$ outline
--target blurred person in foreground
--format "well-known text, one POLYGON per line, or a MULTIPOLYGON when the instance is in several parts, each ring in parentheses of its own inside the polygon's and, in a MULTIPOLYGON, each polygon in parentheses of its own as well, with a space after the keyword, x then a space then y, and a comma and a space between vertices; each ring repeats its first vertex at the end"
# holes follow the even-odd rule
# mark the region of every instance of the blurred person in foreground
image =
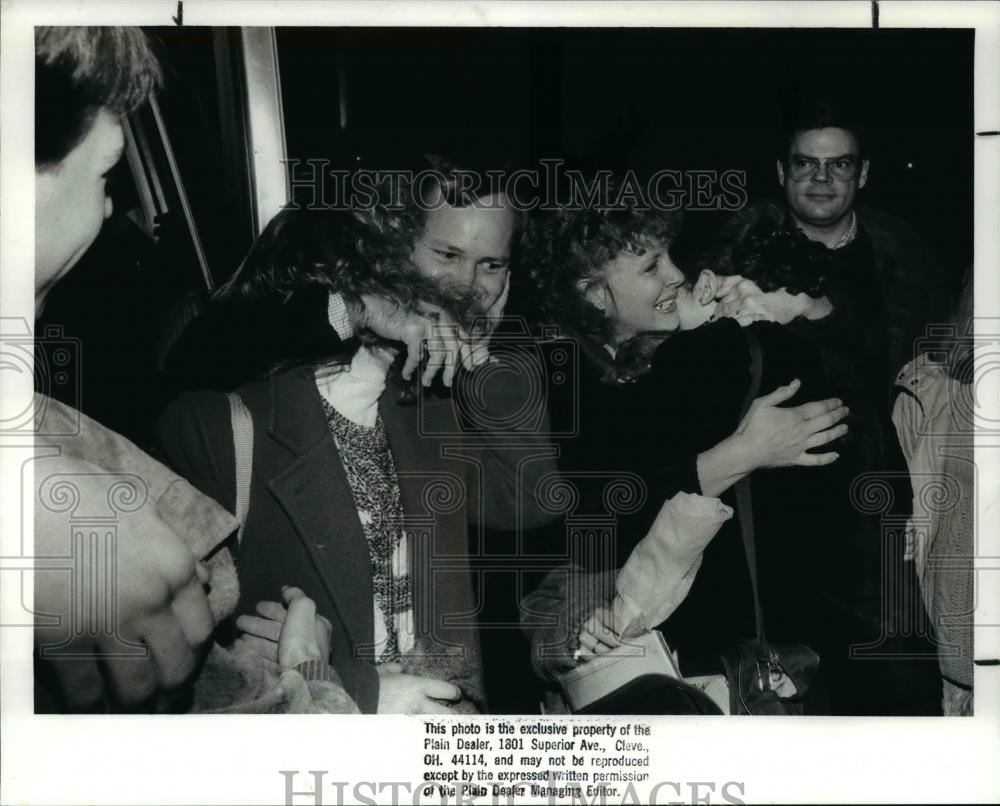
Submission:
MULTIPOLYGON (((124 438, 65 404, 38 393, 35 398, 36 449, 34 503, 35 708, 38 712, 148 710, 165 707, 172 694, 207 668, 224 671, 229 697, 217 705, 266 711, 338 710, 337 693, 327 688, 328 671, 320 648, 325 629, 312 604, 297 589, 287 588, 271 612, 283 618, 273 675, 252 659, 244 665, 228 656, 203 668, 204 653, 216 623, 232 609, 235 579, 203 562, 238 525, 232 515, 124 438)), ((161 70, 144 34, 138 28, 35 28, 35 287, 36 315, 42 311, 47 294, 90 248, 113 209, 106 184, 125 147, 120 118, 142 105, 160 83, 161 70)))

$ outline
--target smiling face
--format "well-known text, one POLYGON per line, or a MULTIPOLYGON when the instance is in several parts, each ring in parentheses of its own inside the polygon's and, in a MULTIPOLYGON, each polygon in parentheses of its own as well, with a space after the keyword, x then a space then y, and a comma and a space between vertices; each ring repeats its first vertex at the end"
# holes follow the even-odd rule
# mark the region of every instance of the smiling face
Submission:
POLYGON ((858 190, 866 184, 869 161, 860 159, 857 141, 851 132, 841 128, 829 127, 799 132, 791 142, 786 165, 779 162, 777 167, 779 183, 785 190, 787 202, 793 214, 799 222, 818 227, 832 227, 842 220, 852 209, 858 190))
POLYGON ((616 344, 620 343, 638 334, 653 331, 674 331, 681 325, 676 300, 678 291, 684 280, 683 274, 673 263, 664 244, 657 239, 646 239, 637 248, 623 252, 602 267, 598 279, 580 281, 580 287, 589 302, 603 312, 613 322, 616 344))
POLYGON ((118 118, 102 107, 98 112, 88 133, 70 153, 55 167, 36 172, 35 195, 35 272, 36 312, 43 308, 45 296, 52 286, 76 264, 93 243, 100 231, 104 220, 112 214, 112 203, 106 192, 107 175, 120 159, 124 145, 124 138, 118 118))
POLYGON ((486 311, 498 300, 503 292, 509 269, 511 247, 514 228, 514 214, 503 195, 483 197, 476 205, 461 207, 445 205, 428 212, 424 232, 415 244, 411 259, 418 272, 464 294, 472 291, 476 296, 481 310, 486 311))

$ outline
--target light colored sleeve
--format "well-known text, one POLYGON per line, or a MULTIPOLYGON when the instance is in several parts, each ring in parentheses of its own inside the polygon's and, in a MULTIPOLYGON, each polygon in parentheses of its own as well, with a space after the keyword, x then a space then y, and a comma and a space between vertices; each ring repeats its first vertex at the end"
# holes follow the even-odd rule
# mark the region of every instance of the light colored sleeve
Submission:
POLYGON ((892 413, 892 419, 903 454, 912 470, 912 462, 917 449, 916 433, 918 429, 915 427, 922 415, 919 403, 916 397, 905 391, 897 396, 892 413))
POLYGON ((733 516, 733 510, 716 498, 684 493, 679 493, 664 503, 648 534, 636 545, 616 579, 613 609, 615 629, 620 635, 636 636, 654 628, 665 621, 686 598, 699 568, 704 551, 724 523, 733 516))

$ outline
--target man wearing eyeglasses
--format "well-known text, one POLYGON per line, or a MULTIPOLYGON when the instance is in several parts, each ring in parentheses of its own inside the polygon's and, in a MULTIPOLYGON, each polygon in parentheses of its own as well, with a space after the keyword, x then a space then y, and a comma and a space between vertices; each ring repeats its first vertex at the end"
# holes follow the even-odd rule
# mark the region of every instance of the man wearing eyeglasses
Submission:
POLYGON ((808 237, 834 249, 844 246, 857 235, 857 216, 853 209, 857 193, 867 182, 869 160, 861 158, 858 138, 848 129, 831 126, 796 132, 790 142, 786 160, 777 162, 778 179, 785 191, 791 214, 797 225, 808 237))
POLYGON ((867 184, 870 166, 859 127, 829 103, 818 103, 805 110, 788 126, 777 161, 777 180, 785 192, 790 221, 808 237, 836 251, 835 270, 845 306, 851 308, 855 327, 851 329, 866 367, 861 369, 887 406, 896 372, 914 356, 915 342, 924 333, 928 324, 945 321, 952 307, 949 276, 930 248, 901 219, 856 204, 858 193, 867 184))

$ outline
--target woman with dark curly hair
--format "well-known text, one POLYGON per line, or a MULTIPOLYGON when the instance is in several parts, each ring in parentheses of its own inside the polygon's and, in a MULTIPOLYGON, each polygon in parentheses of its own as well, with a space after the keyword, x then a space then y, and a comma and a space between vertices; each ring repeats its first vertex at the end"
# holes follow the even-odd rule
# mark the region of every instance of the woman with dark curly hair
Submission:
MULTIPOLYGON (((190 322, 182 323, 178 337, 165 350, 165 369, 175 392, 209 388, 226 392, 287 362, 327 356, 352 334, 347 320, 362 313, 358 300, 375 286, 372 300, 389 299, 406 306, 418 291, 456 314, 460 308, 466 325, 478 319, 474 342, 462 355, 469 363, 475 345, 477 360, 483 362, 491 328, 502 314, 508 295, 510 261, 521 219, 501 194, 479 199, 461 180, 466 174, 443 159, 427 156, 410 181, 396 176, 375 188, 366 206, 319 208, 291 207, 281 211, 253 245, 243 265, 190 322)), ((422 377, 426 384, 439 371, 449 381, 454 369, 441 365, 452 356, 452 348, 436 339, 429 346, 430 361, 422 377)), ((407 369, 408 373, 423 354, 414 342, 407 369)))
POLYGON ((698 322, 682 322, 682 329, 690 329, 708 316, 736 316, 744 324, 761 318, 787 325, 801 319, 814 323, 811 327, 823 331, 822 345, 836 345, 836 351, 826 350, 825 359, 850 364, 837 368, 841 381, 864 384, 864 397, 874 404, 882 401, 876 392, 881 386, 884 311, 879 295, 858 294, 865 281, 844 271, 836 252, 806 237, 789 219, 785 211, 773 203, 758 203, 732 215, 721 231, 717 243, 695 259, 691 275, 707 270, 721 279, 707 275, 698 289, 699 305, 685 309, 698 322), (721 304, 705 310, 705 306, 722 297, 721 304))
MULTIPOLYGON (((653 505, 680 491, 729 498, 725 491, 748 474, 752 478, 760 596, 770 638, 788 643, 807 642, 823 656, 833 713, 932 713, 934 698, 918 688, 926 682, 906 663, 862 662, 846 662, 848 644, 877 643, 884 628, 875 578, 879 553, 879 522, 851 505, 852 484, 860 474, 884 469, 868 419, 863 438, 847 438, 845 401, 864 410, 854 385, 834 371, 842 364, 821 354, 822 332, 808 329, 832 311, 824 256, 783 232, 765 209, 740 214, 706 262, 714 267, 687 284, 667 252, 678 225, 674 216, 653 211, 560 210, 534 230, 526 254, 546 322, 555 320, 583 353, 575 401, 580 437, 565 444, 560 471, 580 485, 584 505, 600 509, 602 480, 626 473, 643 479, 649 505, 617 518, 616 560, 620 568, 656 513, 653 505), (723 278, 745 270, 773 292, 737 318, 713 319, 718 300, 739 278, 723 278), (751 350, 741 323, 753 331, 763 357, 760 397, 740 419, 750 387, 751 350), (777 406, 800 393, 825 400, 790 408, 777 406), (836 453, 817 454, 813 451, 836 440, 836 453), (765 318, 796 322, 797 332, 765 318), (794 266, 808 266, 802 277, 792 277, 794 266)), ((659 628, 677 652, 684 675, 720 674, 722 652, 756 633, 750 577, 738 522, 734 517, 707 546, 690 592, 659 628)), ((614 645, 614 636, 594 613, 608 604, 589 600, 569 604, 569 626, 561 624, 566 649, 601 654, 614 645)), ((567 613, 563 589, 545 585, 528 600, 528 610, 567 613)), ((536 667, 548 677, 574 663, 570 652, 536 659, 536 667)), ((559 643, 552 630, 536 632, 535 643, 559 643)))
POLYGON ((468 525, 507 529, 516 518, 528 527, 551 516, 531 506, 535 475, 555 470, 544 458, 521 471, 523 447, 505 445, 500 429, 525 407, 521 372, 500 372, 469 380, 485 356, 476 350, 504 303, 513 214, 505 205, 462 207, 446 202, 425 217, 434 227, 409 226, 408 215, 379 207, 363 210, 287 210, 277 215, 251 249, 236 276, 218 293, 222 302, 261 316, 257 326, 267 334, 279 334, 289 306, 308 301, 293 335, 263 376, 237 387, 235 398, 216 391, 187 393, 166 410, 159 427, 160 446, 174 467, 196 486, 236 511, 240 501, 238 403, 248 412, 252 428, 252 469, 241 535, 234 544, 240 583, 237 627, 273 656, 282 586, 300 587, 333 626, 330 660, 351 704, 363 712, 455 713, 480 711, 484 705, 468 556, 468 525), (432 353, 422 380, 426 384, 440 369, 448 386, 460 365, 458 384, 474 384, 479 407, 467 415, 483 417, 495 439, 488 447, 468 445, 450 398, 428 392, 414 406, 408 376, 416 369, 426 340, 432 353), (445 251, 442 240, 464 249, 460 260, 445 251), (440 264, 452 268, 447 279, 435 270, 440 264), (490 283, 475 283, 479 271, 489 275, 490 283), (526 484, 526 495, 515 494, 518 482, 526 484), (450 557, 447 569, 432 560, 450 557))

